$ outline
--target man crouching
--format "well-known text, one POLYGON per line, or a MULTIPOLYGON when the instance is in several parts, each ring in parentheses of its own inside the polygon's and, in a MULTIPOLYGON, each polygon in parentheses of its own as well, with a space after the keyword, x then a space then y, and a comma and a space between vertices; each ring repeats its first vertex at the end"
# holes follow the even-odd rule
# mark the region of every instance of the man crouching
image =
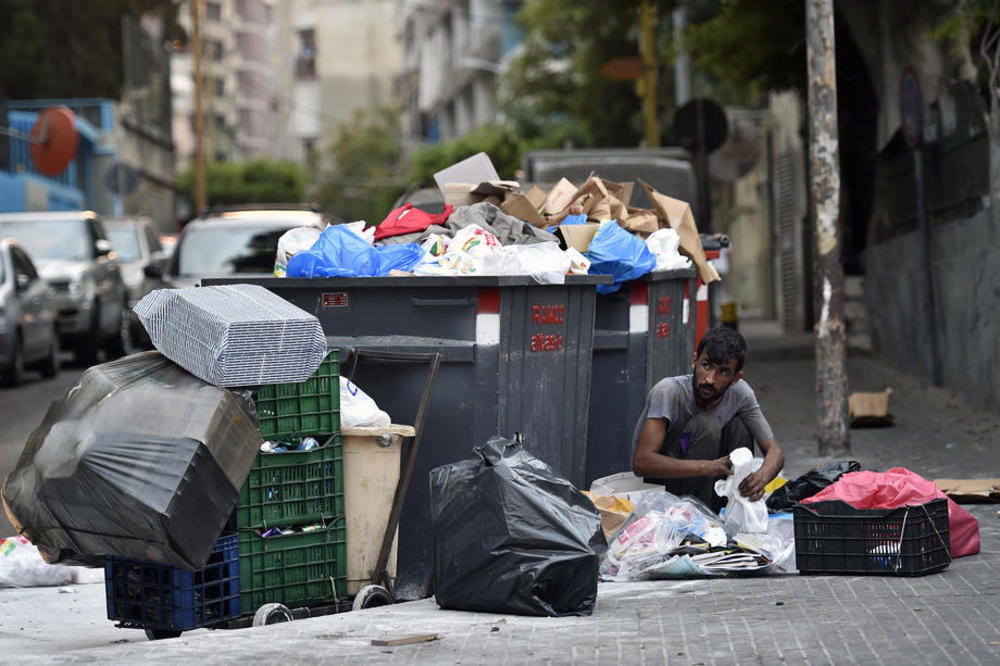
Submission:
POLYGON ((746 349, 745 340, 736 330, 718 326, 704 335, 692 359, 693 374, 661 379, 650 391, 634 433, 633 472, 647 482, 663 484, 673 495, 694 495, 717 512, 724 504, 724 499, 714 494, 715 480, 733 473, 728 454, 740 447, 748 447, 753 453, 755 440, 765 458, 760 469, 746 477, 739 488, 742 495, 753 501, 763 497, 765 487, 783 467, 784 457, 749 385, 742 380, 746 349))

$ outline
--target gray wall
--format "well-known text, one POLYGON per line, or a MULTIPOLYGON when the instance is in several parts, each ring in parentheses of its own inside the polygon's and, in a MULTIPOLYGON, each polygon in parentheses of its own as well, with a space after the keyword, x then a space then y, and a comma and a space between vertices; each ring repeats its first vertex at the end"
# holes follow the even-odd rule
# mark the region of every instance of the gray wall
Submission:
MULTIPOLYGON (((934 320, 939 339, 941 374, 944 386, 960 392, 975 402, 1000 409, 1000 233, 993 217, 995 209, 988 208, 968 219, 932 226, 930 257, 936 306, 934 320)), ((872 325, 873 341, 876 352, 893 364, 923 378, 930 348, 930 333, 924 299, 924 280, 919 233, 914 232, 869 247, 865 254, 866 272, 865 289, 872 325)))

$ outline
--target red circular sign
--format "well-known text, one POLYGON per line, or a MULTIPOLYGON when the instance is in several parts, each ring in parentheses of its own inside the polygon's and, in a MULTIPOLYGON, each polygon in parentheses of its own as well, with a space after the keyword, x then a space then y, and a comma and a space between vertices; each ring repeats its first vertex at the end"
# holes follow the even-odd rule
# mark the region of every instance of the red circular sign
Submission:
POLYGON ((78 135, 75 125, 75 116, 71 110, 65 107, 52 107, 41 112, 31 131, 32 142, 29 149, 29 156, 38 172, 47 176, 56 176, 63 172, 75 156, 78 143, 78 135))
POLYGON ((900 90, 899 97, 901 125, 904 140, 911 149, 919 144, 922 132, 923 109, 921 91, 916 71, 912 66, 907 66, 903 70, 900 81, 900 90))

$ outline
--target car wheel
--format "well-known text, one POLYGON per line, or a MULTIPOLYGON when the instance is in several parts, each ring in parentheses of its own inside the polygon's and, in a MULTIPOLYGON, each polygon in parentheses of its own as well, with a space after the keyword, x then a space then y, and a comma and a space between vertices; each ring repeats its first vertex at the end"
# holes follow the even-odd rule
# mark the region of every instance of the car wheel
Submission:
POLYGON ((3 374, 2 380, 4 385, 12 387, 18 386, 23 382, 25 367, 23 353, 23 344, 20 332, 18 332, 15 337, 14 343, 12 349, 12 355, 10 364, 3 374))
POLYGON ((378 585, 366 585, 359 590, 353 601, 352 610, 358 610, 383 606, 393 604, 393 599, 391 594, 385 587, 378 585))
POLYGON ((52 339, 49 356, 43 360, 39 367, 44 378, 52 378, 56 376, 60 369, 60 350, 57 330, 53 326, 52 339))
POLYGON ((292 621, 293 618, 291 613, 287 607, 279 603, 267 603, 257 609, 252 620, 252 626, 263 626, 292 621))

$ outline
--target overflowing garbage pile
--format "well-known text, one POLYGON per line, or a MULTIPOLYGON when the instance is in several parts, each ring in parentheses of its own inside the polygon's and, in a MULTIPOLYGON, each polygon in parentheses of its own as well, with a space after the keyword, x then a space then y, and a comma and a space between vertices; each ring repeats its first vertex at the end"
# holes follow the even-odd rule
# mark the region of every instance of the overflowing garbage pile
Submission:
MULTIPOLYGON (((695 266, 705 284, 720 278, 706 258, 689 203, 665 195, 639 180, 655 208, 643 209, 628 206, 635 183, 615 183, 593 174, 579 186, 564 178, 547 192, 533 185, 522 190, 517 182, 497 180, 491 165, 485 172, 463 169, 463 162, 446 169, 439 181, 446 205, 442 214, 431 214, 408 203, 389 212, 379 225, 361 221, 327 227, 324 231, 292 229, 279 240, 274 273, 277 277, 400 276, 530 275, 542 283, 562 283, 567 275, 601 274, 614 276, 614 285, 602 285, 600 291, 615 291, 622 282, 650 272, 695 266), (447 177, 471 177, 490 174, 494 178, 475 182, 454 182, 447 177)), ((481 154, 465 161, 480 163, 487 158, 481 154)))

